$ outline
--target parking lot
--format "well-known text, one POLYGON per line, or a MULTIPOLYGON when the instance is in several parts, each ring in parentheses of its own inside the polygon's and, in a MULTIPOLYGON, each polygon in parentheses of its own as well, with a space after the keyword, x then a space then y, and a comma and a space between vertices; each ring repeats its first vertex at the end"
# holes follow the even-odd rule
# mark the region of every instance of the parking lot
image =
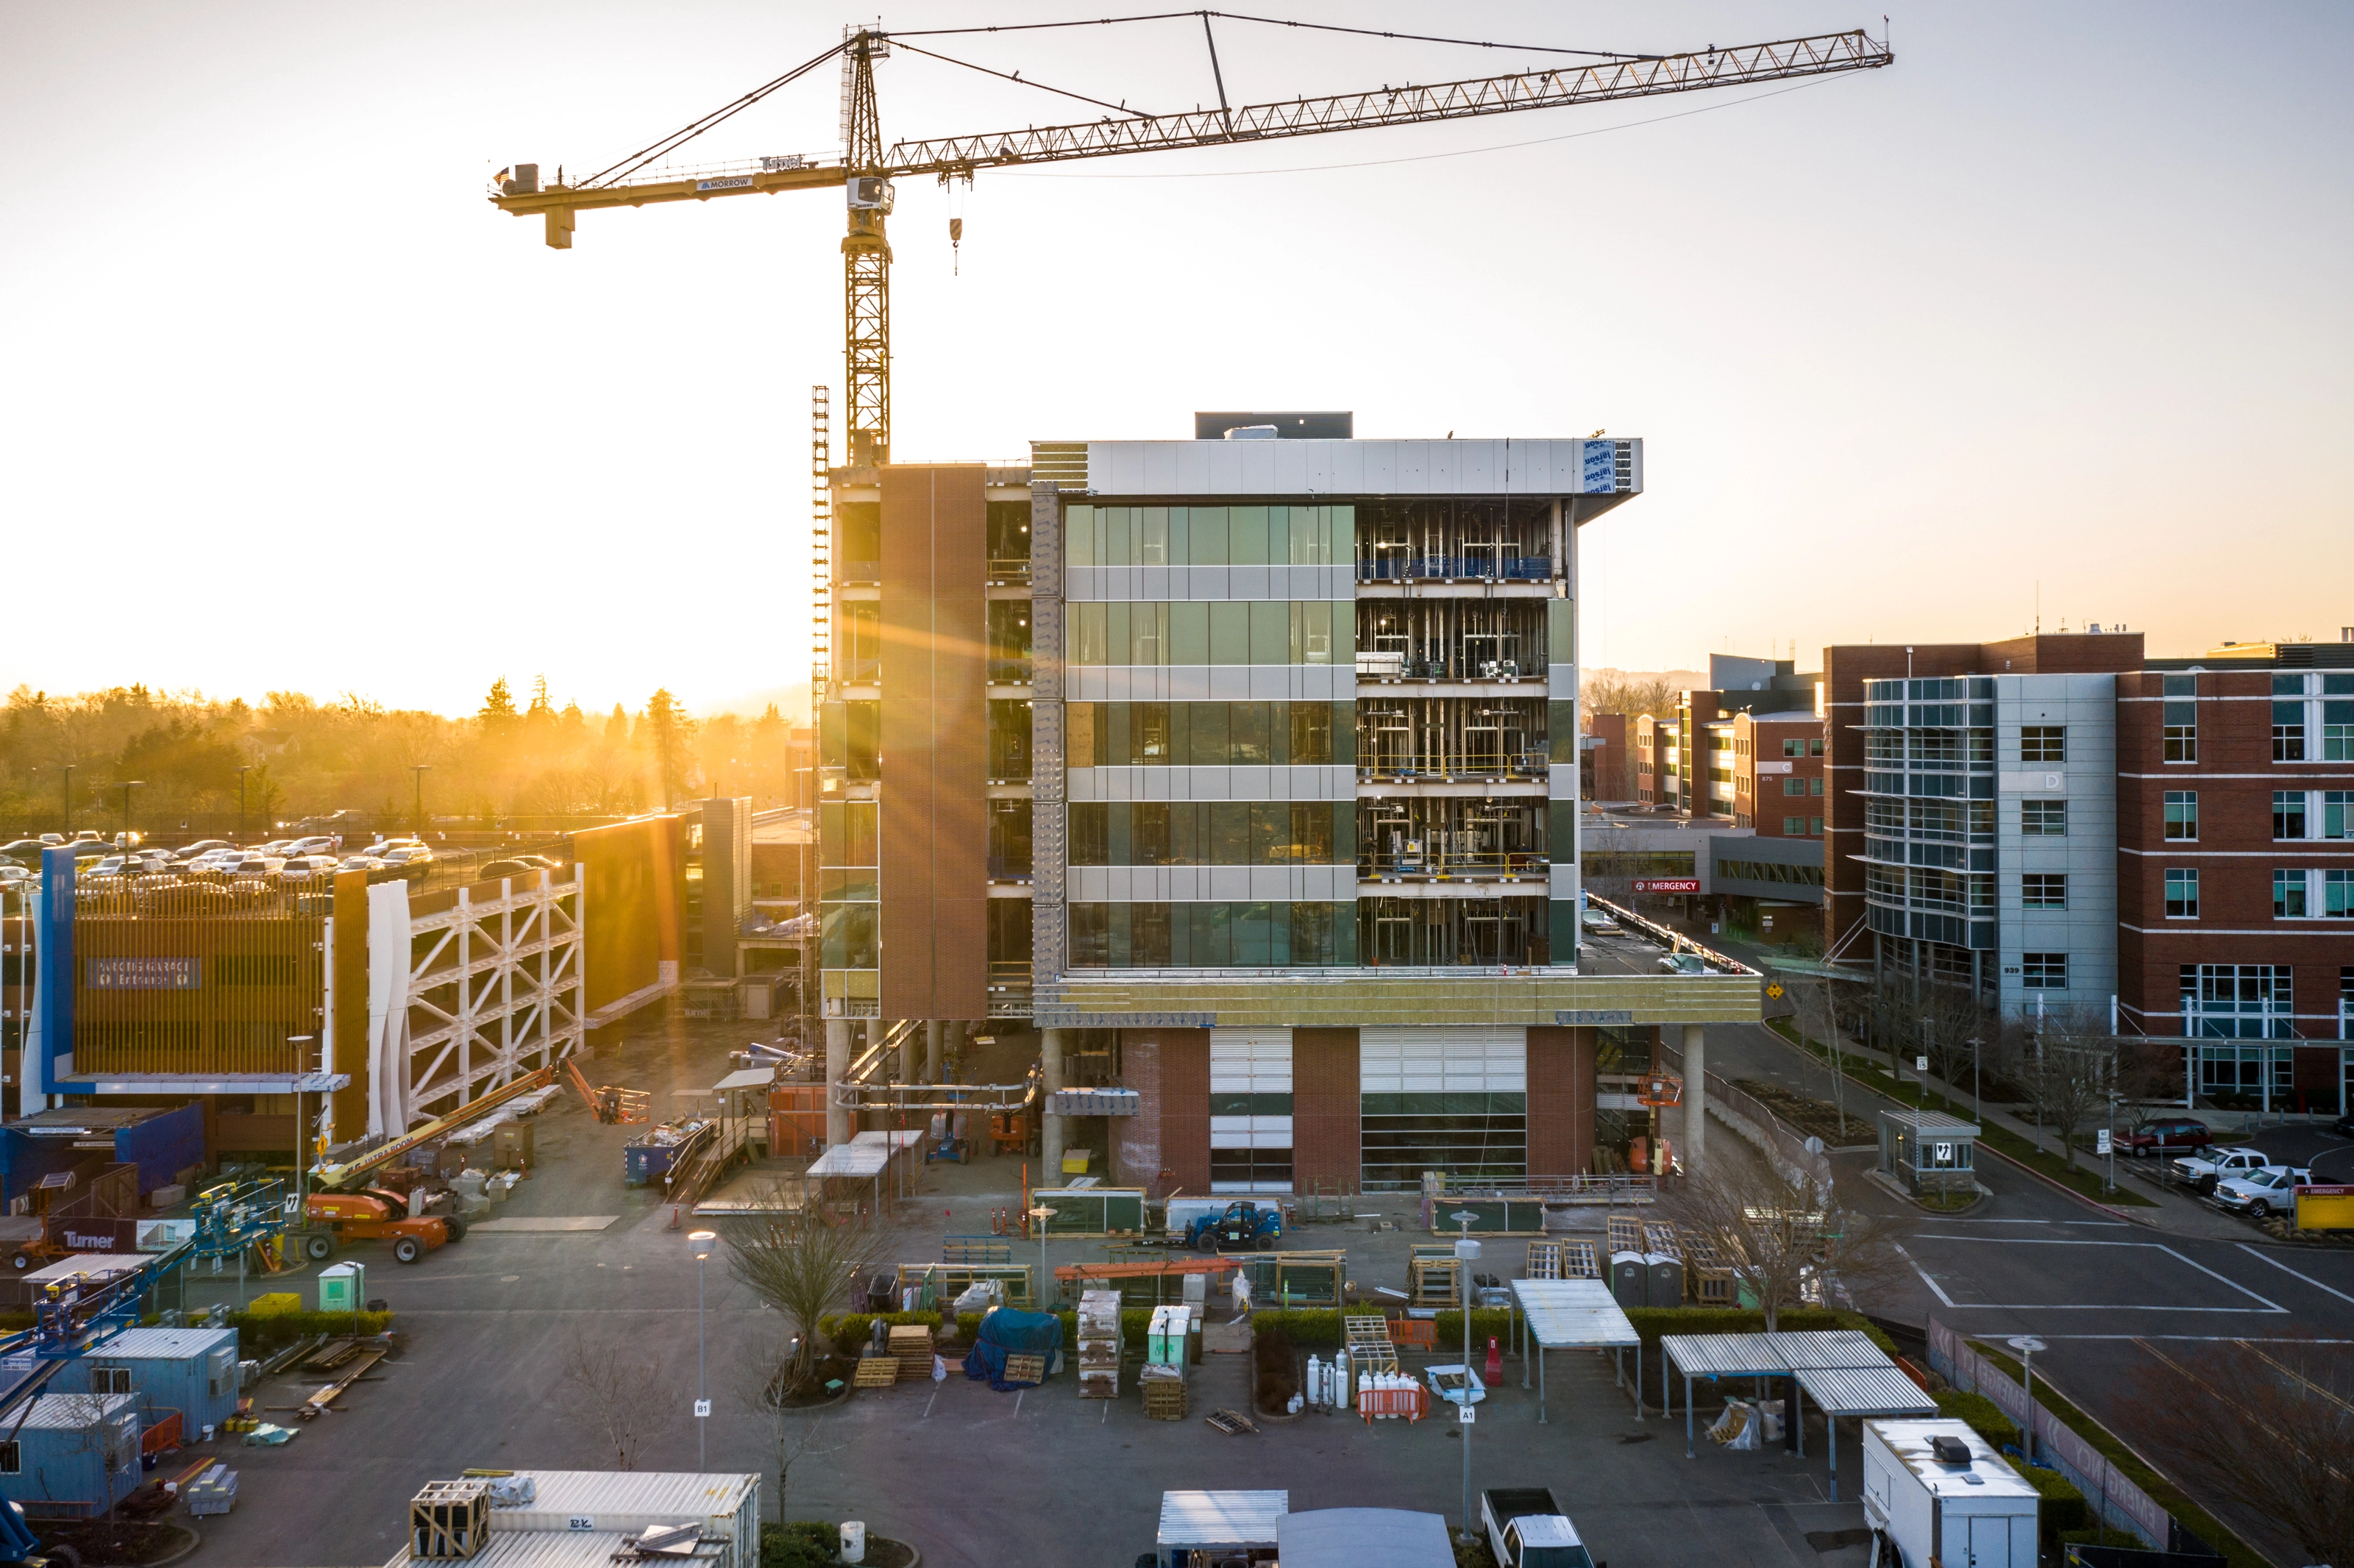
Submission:
MULTIPOLYGON (((541 1113, 538 1172, 502 1209, 503 1220, 611 1222, 590 1229, 482 1228, 408 1268, 363 1245, 347 1255, 369 1264, 368 1290, 394 1306, 406 1351, 283 1447, 223 1449, 243 1478, 236 1512, 207 1523, 203 1560, 281 1568, 379 1564, 399 1545, 407 1500, 423 1482, 470 1467, 605 1467, 614 1459, 601 1435, 567 1409, 561 1363, 575 1336, 660 1360, 675 1414, 652 1419, 638 1468, 695 1468, 696 1276, 684 1234, 650 1192, 620 1185, 622 1128, 599 1126, 569 1099, 541 1113)), ((1463 1441, 1451 1421, 1365 1423, 1350 1414, 1261 1422, 1258 1435, 1225 1437, 1199 1419, 1214 1404, 1247 1411, 1243 1356, 1205 1357, 1185 1422, 1146 1420, 1131 1376, 1119 1401, 1081 1401, 1068 1373, 1023 1393, 998 1393, 960 1377, 861 1393, 814 1418, 815 1435, 790 1474, 793 1517, 858 1518, 940 1563, 1069 1563, 1123 1568, 1150 1546, 1161 1491, 1172 1488, 1288 1488, 1294 1508, 1389 1505, 1458 1514, 1463 1441)), ((1828 1502, 1819 1425, 1802 1462, 1775 1452, 1682 1454, 1681 1420, 1638 1419, 1609 1361, 1595 1352, 1556 1352, 1549 1361, 1546 1424, 1512 1363, 1472 1431, 1474 1486, 1549 1485, 1609 1563, 1861 1564, 1859 1507, 1828 1502)), ((766 1425, 743 1399, 754 1351, 780 1333, 780 1319, 726 1277, 722 1254, 708 1266, 709 1466, 761 1471, 772 1510, 776 1487, 766 1425)), ((918 1196, 897 1208, 876 1255, 883 1261, 937 1259, 941 1235, 986 1230, 991 1210, 1018 1204, 1021 1162, 1009 1157, 928 1170, 918 1196)), ((673 1090, 707 1086, 753 1026, 697 1024, 656 1028, 587 1066, 591 1080, 649 1088, 662 1115, 673 1090)), ((1295 1232, 1296 1245, 1346 1247, 1360 1283, 1403 1285, 1409 1230, 1372 1233, 1363 1222, 1295 1232)), ((313 1385, 280 1377, 259 1391, 262 1406, 294 1404, 313 1385)), ((234 1280, 191 1279, 191 1304, 228 1297, 234 1280)), ((1102 1254, 1100 1243, 1054 1242, 1054 1263, 1102 1254)), ((1856 1496, 1850 1427, 1840 1495, 1856 1496)), ((267 1288, 313 1289, 303 1274, 267 1288)))

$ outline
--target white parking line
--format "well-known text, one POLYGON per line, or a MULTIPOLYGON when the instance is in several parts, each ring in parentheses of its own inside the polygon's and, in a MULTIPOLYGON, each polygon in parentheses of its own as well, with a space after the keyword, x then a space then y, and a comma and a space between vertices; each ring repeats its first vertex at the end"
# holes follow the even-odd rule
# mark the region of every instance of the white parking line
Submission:
POLYGON ((2354 1303, 2354 1297, 2327 1286, 2269 1256, 2249 1244, 2238 1244, 2241 1250, 2340 1300, 2354 1303))
MULTIPOLYGON (((1970 1242, 1998 1241, 2011 1246, 2041 1245, 2088 1247, 2144 1247, 2159 1251, 2261 1304, 2255 1308, 2165 1306, 2138 1303, 2098 1304, 1961 1304, 1953 1302, 1932 1282, 1931 1287, 1949 1308, 2018 1310, 2128 1310, 2213 1313, 2261 1311, 2286 1316, 2288 1309, 2164 1244, 2054 1238, 1992 1237, 1981 1234, 1950 1234, 1940 1233, 1916 1233, 1914 1240, 1932 1239, 1970 1242)), ((1916 1262, 1914 1267, 1927 1282, 1928 1277, 1916 1262)))
POLYGON ((1901 1245, 1892 1244, 1899 1255, 1903 1256, 1927 1287, 1946 1308, 1953 1308, 1958 1306, 1946 1294, 1937 1283, 1901 1245))
POLYGON ((2130 1228, 2127 1221, 2061 1221, 2047 1219, 2018 1219, 1982 1217, 1946 1219, 1941 1222, 1951 1224, 2035 1225, 2091 1226, 2130 1228))

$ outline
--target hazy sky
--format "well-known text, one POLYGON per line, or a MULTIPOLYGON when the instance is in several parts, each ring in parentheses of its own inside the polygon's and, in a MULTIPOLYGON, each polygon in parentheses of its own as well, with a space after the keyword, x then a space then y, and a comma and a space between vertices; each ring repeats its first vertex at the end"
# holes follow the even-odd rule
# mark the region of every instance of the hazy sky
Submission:
MULTIPOLYGON (((2348 6, 1971 4, 1897 14, 1893 68, 1765 97, 1744 90, 981 176, 954 276, 941 189, 903 181, 893 222, 896 456, 1023 461, 1030 439, 1185 436, 1194 408, 1352 408, 1361 436, 1638 434, 1648 439, 1649 493, 1587 531, 1586 662, 1656 668, 1834 641, 2010 636, 2030 622, 2126 621, 2164 652, 2354 624, 2349 290, 2354 101, 2338 79, 2354 34, 2348 6)), ((466 710, 498 673, 597 708, 668 685, 700 708, 783 687, 806 672, 808 388, 841 383, 841 198, 818 192, 584 215, 569 254, 484 202, 484 179, 511 160, 594 169, 835 42, 845 13, 802 5, 1 4, 0 455, 14 593, 0 643, 0 683, 73 690, 133 680, 252 697, 277 686, 466 710)), ((1379 5, 1298 0, 1282 16, 1525 42, 1661 51, 1882 24, 1855 5, 1379 5)), ((992 67, 1157 111, 1215 99, 1197 24, 926 41, 992 67)), ((1235 101, 1518 69, 1540 57, 1220 24, 1220 58, 1235 101)), ((1070 119, 1055 99, 902 53, 877 69, 886 138, 1070 119)), ((840 140, 831 68, 704 139, 685 162, 832 149, 840 140)), ((895 28, 1071 16, 1069 3, 894 6, 895 28)))

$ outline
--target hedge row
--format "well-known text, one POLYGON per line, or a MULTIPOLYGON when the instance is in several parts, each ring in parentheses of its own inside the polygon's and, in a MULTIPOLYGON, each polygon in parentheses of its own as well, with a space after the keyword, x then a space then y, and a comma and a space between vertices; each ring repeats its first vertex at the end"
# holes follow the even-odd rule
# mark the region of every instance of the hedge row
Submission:
POLYGON ((241 1354, 270 1351, 313 1335, 350 1335, 356 1330, 362 1335, 380 1334, 390 1328, 394 1315, 388 1311, 351 1313, 302 1310, 268 1314, 231 1313, 225 1316, 225 1325, 238 1330, 241 1354))

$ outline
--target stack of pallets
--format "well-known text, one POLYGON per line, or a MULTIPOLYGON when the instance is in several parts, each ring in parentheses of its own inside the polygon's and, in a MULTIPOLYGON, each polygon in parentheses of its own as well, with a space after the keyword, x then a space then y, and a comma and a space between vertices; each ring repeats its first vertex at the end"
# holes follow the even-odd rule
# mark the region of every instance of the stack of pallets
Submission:
POLYGON ((1646 1245, 1643 1222, 1638 1216, 1615 1214, 1606 1216, 1606 1244, 1607 1252, 1614 1255, 1624 1252, 1641 1254, 1649 1250, 1646 1245))
POLYGON ((1732 1306, 1735 1300, 1734 1276, 1728 1261, 1711 1240, 1690 1233, 1682 1234, 1683 1255, 1692 1299, 1704 1306, 1732 1306))
POLYGON ((1175 1367, 1148 1365, 1141 1374, 1140 1384, 1145 1414, 1149 1419, 1173 1421, 1183 1420, 1187 1412, 1187 1387, 1175 1367))
POLYGON ((919 1325, 891 1326, 888 1336, 889 1357, 896 1362, 896 1381, 914 1381, 929 1378, 934 1354, 933 1330, 919 1325))
POLYGON ((1088 1290, 1082 1293, 1076 1317, 1078 1382, 1081 1398, 1113 1398, 1117 1396, 1121 1351, 1120 1320, 1121 1298, 1118 1290, 1088 1290))
POLYGON ((1344 1339, 1352 1375, 1358 1376, 1375 1372, 1395 1373, 1400 1370, 1394 1345, 1391 1339, 1387 1319, 1377 1316, 1351 1316, 1343 1319, 1344 1339))
POLYGON ((1527 1272, 1522 1277, 1543 1280, 1578 1279, 1600 1279, 1603 1275, 1594 1243, 1585 1241, 1551 1240, 1528 1243, 1527 1272))

